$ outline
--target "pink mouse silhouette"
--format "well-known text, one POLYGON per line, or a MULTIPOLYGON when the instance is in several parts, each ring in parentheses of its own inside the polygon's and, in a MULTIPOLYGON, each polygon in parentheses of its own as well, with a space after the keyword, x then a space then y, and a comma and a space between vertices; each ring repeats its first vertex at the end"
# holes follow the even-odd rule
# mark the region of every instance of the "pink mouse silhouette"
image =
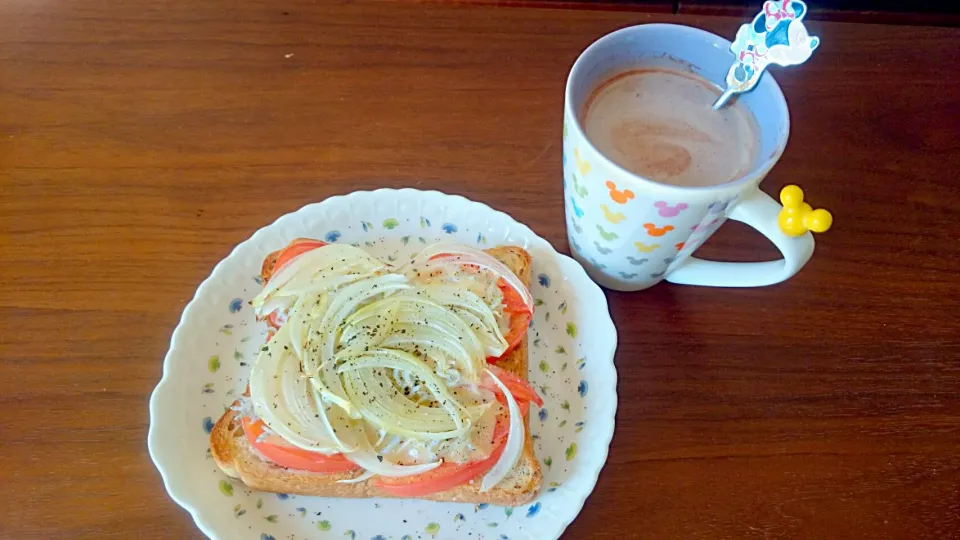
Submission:
POLYGON ((683 210, 687 209, 688 205, 685 203, 679 203, 672 207, 668 205, 666 201, 657 201, 653 205, 659 209, 659 215, 666 217, 675 217, 683 210))

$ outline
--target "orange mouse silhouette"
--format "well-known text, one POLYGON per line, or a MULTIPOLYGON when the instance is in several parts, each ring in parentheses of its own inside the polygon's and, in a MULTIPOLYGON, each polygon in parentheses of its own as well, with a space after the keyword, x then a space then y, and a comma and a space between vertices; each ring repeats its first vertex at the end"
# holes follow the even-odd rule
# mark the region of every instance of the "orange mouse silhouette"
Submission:
POLYGON ((605 184, 608 189, 610 189, 610 196, 613 201, 619 204, 626 204, 628 200, 634 199, 634 193, 629 190, 622 190, 624 191, 617 190, 615 182, 607 181, 605 184))
POLYGON ((663 227, 657 227, 651 223, 646 223, 642 226, 647 230, 648 235, 656 237, 664 236, 668 232, 674 230, 674 227, 670 225, 667 225, 663 227))

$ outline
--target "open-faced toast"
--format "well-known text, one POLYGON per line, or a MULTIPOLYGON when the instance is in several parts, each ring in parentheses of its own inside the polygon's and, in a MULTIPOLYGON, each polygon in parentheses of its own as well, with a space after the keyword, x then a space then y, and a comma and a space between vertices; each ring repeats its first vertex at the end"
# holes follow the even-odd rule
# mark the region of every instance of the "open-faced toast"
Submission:
MULTIPOLYGON (((264 458, 250 444, 244 434, 237 411, 230 409, 218 420, 211 433, 211 446, 212 454, 218 465, 227 475, 239 479, 250 488, 266 491, 329 497, 361 498, 366 497, 395 497, 368 480, 352 483, 339 482, 360 476, 360 471, 327 474, 309 472, 282 467, 264 458)), ((480 488, 480 476, 458 487, 421 497, 432 500, 517 506, 528 502, 536 496, 542 483, 542 474, 533 450, 533 444, 529 429, 526 429, 522 454, 511 472, 493 488, 482 492, 480 488)), ((511 246, 491 248, 486 252, 501 261, 529 287, 531 277, 531 257, 523 248, 511 246)), ((525 337, 520 344, 497 362, 497 366, 526 380, 528 376, 528 348, 525 337)), ((264 273, 268 276, 276 260, 275 254, 265 262, 264 273)))

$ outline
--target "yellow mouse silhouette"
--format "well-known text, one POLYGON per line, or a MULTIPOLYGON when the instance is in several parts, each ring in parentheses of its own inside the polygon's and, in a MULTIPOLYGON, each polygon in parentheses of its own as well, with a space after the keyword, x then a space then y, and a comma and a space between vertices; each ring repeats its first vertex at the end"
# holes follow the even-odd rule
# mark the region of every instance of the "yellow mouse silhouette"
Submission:
POLYGON ((582 176, 586 176, 590 172, 591 168, 590 163, 585 160, 581 158, 579 151, 576 147, 574 150, 574 155, 577 168, 582 176))
POLYGON ((825 232, 831 227, 833 219, 831 213, 824 209, 814 209, 803 200, 804 196, 803 191, 797 185, 788 185, 781 190, 780 197, 783 207, 778 216, 778 225, 787 236, 799 236, 809 231, 820 233, 825 232))
POLYGON ((650 253, 661 246, 657 244, 648 245, 642 242, 634 242, 635 245, 638 251, 644 253, 650 253))
POLYGON ((616 224, 626 219, 626 216, 622 213, 617 212, 615 213, 610 210, 605 204, 600 204, 601 208, 604 214, 605 219, 611 223, 616 224))

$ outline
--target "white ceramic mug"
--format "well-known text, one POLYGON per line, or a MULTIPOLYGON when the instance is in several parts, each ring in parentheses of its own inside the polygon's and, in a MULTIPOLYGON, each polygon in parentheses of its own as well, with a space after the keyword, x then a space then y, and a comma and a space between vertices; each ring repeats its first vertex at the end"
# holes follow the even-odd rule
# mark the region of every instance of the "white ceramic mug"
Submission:
POLYGON ((782 92, 770 74, 765 74, 754 90, 737 98, 755 116, 760 141, 758 157, 749 172, 736 180, 705 187, 682 187, 659 183, 627 171, 600 153, 587 138, 578 114, 592 91, 601 83, 621 71, 649 66, 662 66, 688 70, 721 86, 734 59, 728 40, 699 29, 671 24, 649 24, 620 29, 594 42, 577 58, 566 85, 563 144, 565 201, 568 235, 573 254, 598 284, 615 290, 634 291, 649 287, 665 279, 674 283, 711 286, 748 287, 775 284, 793 276, 809 260, 815 247, 811 233, 788 237, 777 225, 781 205, 757 187, 783 153, 789 134, 789 114, 782 92), (771 240, 783 254, 783 260, 746 263, 708 261, 689 256, 729 218, 749 224, 771 240))

